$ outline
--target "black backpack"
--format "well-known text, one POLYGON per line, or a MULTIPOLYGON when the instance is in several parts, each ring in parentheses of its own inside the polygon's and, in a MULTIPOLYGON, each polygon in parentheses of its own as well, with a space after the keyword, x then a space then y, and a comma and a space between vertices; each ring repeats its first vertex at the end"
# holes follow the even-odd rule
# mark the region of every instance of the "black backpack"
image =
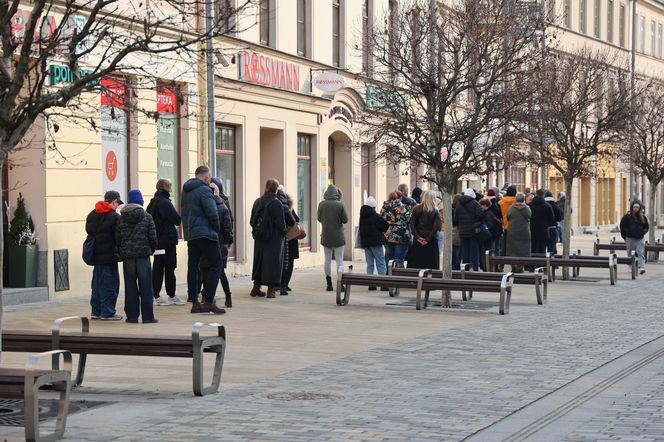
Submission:
POLYGON ((272 237, 272 223, 268 213, 267 212, 267 208, 276 200, 272 200, 266 204, 259 207, 254 217, 254 220, 252 228, 252 237, 256 240, 265 242, 270 240, 272 237))

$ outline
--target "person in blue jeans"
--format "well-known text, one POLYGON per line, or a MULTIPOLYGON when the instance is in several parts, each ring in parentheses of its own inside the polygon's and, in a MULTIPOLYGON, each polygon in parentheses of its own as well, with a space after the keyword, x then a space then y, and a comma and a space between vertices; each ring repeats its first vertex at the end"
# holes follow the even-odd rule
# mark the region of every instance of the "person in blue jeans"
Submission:
POLYGON ((411 207, 406 204, 402 201, 402 193, 399 191, 393 191, 388 196, 388 200, 384 203, 381 211, 381 215, 388 223, 389 227, 385 233, 386 241, 385 248, 386 262, 388 263, 392 260, 396 260, 404 268, 404 261, 410 246, 411 235, 410 230, 411 207))
MULTIPOLYGON (((367 273, 371 275, 376 267, 378 275, 387 275, 387 268, 383 246, 386 242, 384 232, 388 230, 389 225, 387 221, 382 217, 375 210, 377 203, 374 197, 369 196, 366 200, 360 211, 359 232, 361 245, 365 252, 365 257, 367 264, 367 273)), ((369 286, 369 290, 377 290, 377 286, 369 286)), ((387 287, 380 290, 386 291, 387 287)))
POLYGON ((90 303, 91 307, 91 319, 96 319, 116 321, 123 320, 122 316, 116 314, 116 306, 119 290, 119 278, 118 263, 120 259, 115 239, 115 230, 117 222, 120 217, 116 209, 123 204, 120 194, 112 190, 105 193, 104 200, 96 203, 94 210, 89 213, 86 219, 86 233, 95 239, 94 265, 92 283, 92 290, 90 303))
POLYGON ((123 272, 125 287, 125 303, 126 323, 137 323, 140 314, 143 323, 155 323, 159 321, 154 317, 153 308, 153 293, 150 257, 157 248, 157 237, 155 225, 151 215, 143 209, 144 202, 140 190, 135 189, 128 192, 128 204, 121 209, 121 215, 116 228, 116 239, 120 255, 123 261, 123 272))

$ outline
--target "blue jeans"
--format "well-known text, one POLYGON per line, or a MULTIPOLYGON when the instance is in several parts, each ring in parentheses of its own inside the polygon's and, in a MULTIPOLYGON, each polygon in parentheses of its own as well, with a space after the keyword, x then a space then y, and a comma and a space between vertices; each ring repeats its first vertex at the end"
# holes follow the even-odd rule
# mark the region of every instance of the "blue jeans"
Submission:
POLYGON ((479 247, 477 239, 473 237, 461 237, 461 253, 463 264, 467 263, 472 265, 473 270, 478 270, 479 266, 479 247))
POLYGON ((385 261, 387 264, 391 260, 395 260, 399 262, 402 268, 404 266, 404 260, 409 248, 409 243, 390 243, 388 242, 385 246, 385 261))
POLYGON ((90 303, 91 307, 91 315, 99 317, 113 317, 116 313, 116 306, 119 290, 119 273, 117 263, 111 264, 98 264, 94 266, 92 282, 92 291, 90 303))
POLYGON ((127 318, 131 320, 137 320, 140 314, 144 322, 154 319, 153 308, 153 294, 151 268, 149 257, 140 257, 136 258, 125 258, 123 261, 123 272, 125 288, 125 311, 127 318))
POLYGON ((439 254, 442 254, 443 252, 444 235, 444 231, 439 231, 437 232, 437 236, 438 248, 439 254))
POLYGON ((558 230, 557 226, 553 226, 555 227, 549 227, 549 238, 547 241, 547 252, 549 252, 553 254, 557 254, 558 230))
POLYGON ((379 275, 387 275, 387 268, 383 246, 364 247, 365 254, 365 258, 367 263, 367 274, 374 274, 374 260, 378 271, 379 275))

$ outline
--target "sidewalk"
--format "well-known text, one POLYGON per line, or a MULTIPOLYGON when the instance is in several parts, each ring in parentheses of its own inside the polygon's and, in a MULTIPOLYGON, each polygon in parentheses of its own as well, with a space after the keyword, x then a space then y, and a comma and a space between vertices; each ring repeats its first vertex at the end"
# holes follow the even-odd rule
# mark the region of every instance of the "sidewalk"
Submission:
MULTIPOLYGON (((191 361, 175 359, 89 356, 85 385, 74 392, 72 399, 116 402, 71 415, 66 435, 68 440, 418 440, 460 440, 540 398, 593 369, 664 333, 660 297, 664 274, 664 264, 649 264, 647 275, 631 282, 627 269, 620 269, 618 285, 610 288, 606 271, 584 269, 581 275, 594 282, 557 282, 549 286, 549 304, 538 306, 531 286, 515 286, 510 315, 497 315, 497 294, 475 294, 471 307, 462 305, 459 294, 453 294, 454 303, 461 306, 450 309, 430 308, 423 311, 385 303, 412 298, 414 293, 404 293, 398 298, 389 298, 386 293, 354 289, 348 307, 336 306, 333 292, 323 292, 324 280, 320 268, 296 270, 292 294, 272 300, 249 298, 249 278, 233 278, 234 307, 221 317, 190 315, 187 306, 155 307, 159 325, 92 322, 92 330, 120 330, 124 333, 188 335, 194 321, 221 321, 227 328, 228 344, 220 394, 195 399, 191 392, 191 361)), ((55 317, 90 314, 86 297, 73 300, 7 308, 3 327, 47 329, 55 317)), ((594 235, 574 236, 574 247, 591 254, 594 235)), ((27 354, 3 354, 3 365, 23 365, 27 354)), ((0 434, 22 438, 22 427, 0 427, 0 434)), ((362 271, 362 263, 354 263, 355 271, 362 271)))

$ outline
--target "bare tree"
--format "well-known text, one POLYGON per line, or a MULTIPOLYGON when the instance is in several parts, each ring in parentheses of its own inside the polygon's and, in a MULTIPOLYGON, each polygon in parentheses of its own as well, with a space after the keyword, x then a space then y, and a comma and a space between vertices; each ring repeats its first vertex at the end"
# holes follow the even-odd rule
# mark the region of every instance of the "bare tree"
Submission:
POLYGON ((549 53, 529 78, 537 93, 533 94, 517 126, 519 131, 531 146, 529 159, 535 164, 556 169, 563 177, 567 200, 564 214, 563 255, 570 256, 571 203, 574 179, 595 176, 598 161, 616 154, 615 146, 626 126, 630 105, 629 75, 613 55, 585 48, 572 53, 549 53))
MULTIPOLYGON (((200 43, 208 38, 229 30, 234 26, 235 19, 252 0, 241 0, 238 7, 230 8, 230 2, 214 2, 214 25, 206 30, 205 23, 206 0, 87 0, 77 1, 35 0, 28 2, 17 0, 0 0, 0 175, 9 153, 27 146, 26 138, 35 125, 55 115, 81 119, 94 127, 94 119, 84 113, 76 115, 72 110, 83 105, 85 93, 104 89, 103 79, 114 74, 130 74, 140 78, 164 78, 174 60, 194 60, 190 65, 196 66, 200 43), (66 67, 69 74, 68 80, 55 85, 50 68, 52 61, 66 67), (169 57, 168 63, 164 63, 163 57, 169 57)), ((0 288, 0 329, 2 322, 2 297, 0 288)), ((0 280, 2 280, 2 256, 0 252, 0 280)), ((57 132, 59 127, 55 123, 50 129, 57 132)), ((3 240, 0 235, 0 250, 3 250, 3 240)))
MULTIPOLYGON (((392 164, 407 163, 424 168, 420 178, 437 186, 441 192, 445 207, 444 276, 451 277, 452 233, 452 212, 451 201, 461 177, 468 174, 484 174, 495 168, 495 159, 515 141, 515 134, 510 129, 510 122, 529 95, 525 87, 527 71, 541 56, 543 36, 537 26, 541 21, 541 11, 520 8, 514 0, 458 0, 440 5, 430 0, 413 0, 398 3, 385 19, 385 24, 374 29, 370 34, 372 52, 375 64, 374 82, 367 85, 367 111, 360 117, 365 137, 376 142, 377 158, 392 164)), ((444 296, 443 305, 449 306, 449 296, 444 296)))

